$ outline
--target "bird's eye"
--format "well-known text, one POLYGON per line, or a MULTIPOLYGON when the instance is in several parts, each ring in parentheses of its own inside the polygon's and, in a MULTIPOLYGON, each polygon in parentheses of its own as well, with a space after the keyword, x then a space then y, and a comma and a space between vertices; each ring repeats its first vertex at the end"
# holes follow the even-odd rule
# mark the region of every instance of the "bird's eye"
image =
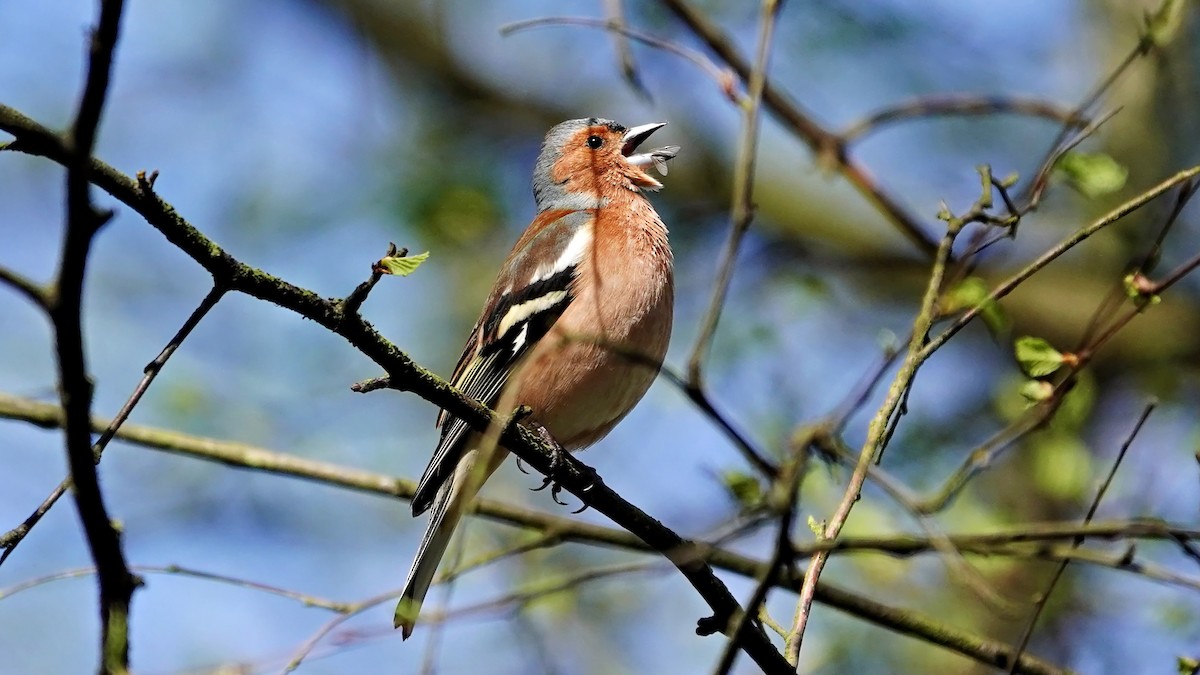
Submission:
POLYGON ((587 144, 590 148, 595 149, 600 147, 604 142, 602 138, 596 135, 588 136, 587 144))

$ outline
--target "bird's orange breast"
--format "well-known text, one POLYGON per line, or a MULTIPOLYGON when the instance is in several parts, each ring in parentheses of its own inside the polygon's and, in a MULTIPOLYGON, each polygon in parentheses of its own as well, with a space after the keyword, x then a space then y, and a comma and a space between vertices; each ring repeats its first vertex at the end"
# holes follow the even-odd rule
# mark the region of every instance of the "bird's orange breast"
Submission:
POLYGON ((667 349, 672 325, 673 301, 672 259, 665 226, 648 201, 638 193, 628 190, 612 196, 593 221, 593 246, 581 262, 573 288, 574 300, 529 356, 517 380, 517 400, 531 407, 536 418, 566 447, 573 449, 590 445, 601 438, 634 407, 652 383, 667 349))

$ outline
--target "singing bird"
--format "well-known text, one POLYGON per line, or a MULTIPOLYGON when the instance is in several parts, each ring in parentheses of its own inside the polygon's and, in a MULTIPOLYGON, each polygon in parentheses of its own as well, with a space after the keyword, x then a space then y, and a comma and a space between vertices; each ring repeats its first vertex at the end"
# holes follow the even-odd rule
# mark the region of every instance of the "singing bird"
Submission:
MULTIPOLYGON (((666 122, 628 128, 607 119, 589 118, 562 122, 548 131, 531 179, 538 213, 508 254, 454 371, 452 383, 465 394, 505 413, 527 405, 533 418, 566 450, 579 450, 600 440, 634 407, 652 383, 667 348, 672 324, 673 294, 672 256, 666 227, 644 194, 663 188, 647 171, 652 166, 665 176, 667 163, 680 149, 673 145, 638 154, 637 148, 666 122)), ((445 411, 439 415, 440 441, 412 499, 413 516, 432 512, 394 616, 405 640, 411 635, 420 607, 465 506, 509 452, 445 411)))

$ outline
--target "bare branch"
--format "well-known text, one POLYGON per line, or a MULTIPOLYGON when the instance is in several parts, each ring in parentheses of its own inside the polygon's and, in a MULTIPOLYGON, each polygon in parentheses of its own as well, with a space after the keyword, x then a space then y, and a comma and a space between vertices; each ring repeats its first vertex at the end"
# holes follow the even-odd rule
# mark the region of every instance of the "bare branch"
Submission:
POLYGON ((783 0, 764 0, 755 63, 748 79, 748 99, 743 108, 743 122, 734 172, 730 230, 728 239, 722 252, 710 303, 699 328, 697 337, 688 360, 688 385, 698 388, 702 382, 702 363, 710 347, 723 308, 742 240, 753 218, 753 186, 759 135, 760 109, 766 84, 769 59, 776 19, 783 5, 783 0))
POLYGON ((735 89, 735 78, 732 73, 722 69, 715 64, 704 54, 659 37, 633 29, 614 19, 600 20, 588 17, 546 17, 514 22, 500 27, 501 35, 508 35, 533 28, 547 26, 578 26, 603 29, 620 36, 681 57, 697 66, 717 84, 727 98, 738 103, 740 99, 735 89))
POLYGON ((898 103, 877 111, 849 125, 838 135, 846 142, 856 141, 888 124, 902 121, 944 116, 974 116, 1006 113, 1038 117, 1061 122, 1069 128, 1084 126, 1088 123, 1078 110, 1070 110, 1058 104, 1038 99, 1017 97, 963 94, 929 96, 898 103))
MULTIPOLYGON (((212 439, 127 423, 116 435, 120 439, 137 445, 245 469, 263 471, 392 498, 410 499, 415 491, 415 482, 341 466, 277 453, 245 444, 212 439)), ((911 611, 893 608, 821 581, 816 590, 816 601, 861 619, 952 650, 984 663, 1004 663, 1008 647, 911 611)), ((1077 523, 1032 525, 1014 531, 979 535, 950 535, 955 547, 987 554, 1013 543, 1066 540, 1079 535, 1100 538, 1128 537, 1187 542, 1200 537, 1200 531, 1175 528, 1156 521, 1137 521, 1129 523, 1103 523, 1081 528, 1077 523)), ((652 549, 629 532, 524 509, 493 500, 482 499, 474 501, 471 512, 495 521, 540 531, 543 536, 645 552, 652 549)), ((896 555, 910 555, 935 550, 929 539, 907 535, 879 538, 844 538, 797 547, 797 555, 810 555, 818 551, 873 551, 896 555)), ((62 425, 61 407, 0 393, 0 416, 54 428, 62 425)), ((704 546, 698 553, 716 567, 744 576, 760 578, 766 564, 724 549, 704 546)), ((1027 673, 1062 673, 1056 668, 1025 655, 1021 661, 1027 673)), ((780 588, 799 589, 803 579, 790 576, 776 580, 780 588)), ((92 424, 97 431, 107 427, 108 421, 97 419, 92 424)), ((390 593, 377 601, 383 602, 395 597, 390 593)))
MULTIPOLYGON (((1124 442, 1121 446, 1109 472, 1101 484, 1083 520, 1084 525, 1090 524, 1119 467, 1123 461, 1127 451, 1156 407, 1156 401, 1147 404, 1124 442)), ((1032 614, 1029 618, 1017 647, 1017 656, 1024 652, 1032 636, 1033 632, 1049 598, 1069 563, 1070 559, 1064 559, 1056 567, 1044 591, 1037 596, 1032 614)), ((1082 544, 1082 538, 1076 538, 1072 544, 1072 548, 1076 548, 1082 544)), ((1008 667, 1010 675, 1015 672, 1015 662, 1008 667)))
MULTIPOLYGON (((932 257, 938 245, 925 233, 923 225, 873 179, 868 171, 846 154, 844 144, 840 138, 817 123, 810 114, 768 82, 763 90, 763 104, 817 155, 819 163, 835 168, 865 197, 890 220, 897 229, 921 252, 932 257)), ((750 81, 752 70, 750 63, 742 57, 732 40, 698 10, 683 0, 659 0, 700 38, 745 81, 750 81)))
POLYGON ((129 606, 134 589, 140 582, 130 571, 123 555, 118 531, 110 521, 99 484, 92 451, 90 418, 93 390, 85 358, 81 305, 86 267, 94 235, 110 216, 96 211, 90 199, 91 154, 108 89, 111 66, 123 7, 123 0, 101 0, 98 23, 89 40, 89 59, 86 81, 66 149, 66 227, 50 315, 54 324, 60 396, 63 408, 65 444, 77 508, 91 554, 98 571, 101 633, 98 667, 101 674, 129 672, 129 606))
MULTIPOLYGON (((617 53, 620 69, 625 79, 640 97, 650 103, 654 98, 641 79, 627 36, 618 31, 613 31, 613 43, 617 53)), ((623 0, 604 0, 604 9, 610 24, 619 28, 626 28, 623 0)))
MULTIPOLYGON (((156 358, 145 366, 143 377, 117 414, 102 432, 99 438, 92 447, 93 460, 98 462, 108 444, 139 402, 165 364, 191 332, 224 295, 225 291, 221 286, 214 286, 156 358)), ((0 567, 21 542, 72 485, 70 475, 62 480, 22 524, 0 537, 0 548, 4 549, 0 556, 0 567)))
POLYGON ((28 300, 44 312, 49 313, 52 303, 49 290, 41 285, 5 267, 0 267, 0 282, 10 287, 28 300))

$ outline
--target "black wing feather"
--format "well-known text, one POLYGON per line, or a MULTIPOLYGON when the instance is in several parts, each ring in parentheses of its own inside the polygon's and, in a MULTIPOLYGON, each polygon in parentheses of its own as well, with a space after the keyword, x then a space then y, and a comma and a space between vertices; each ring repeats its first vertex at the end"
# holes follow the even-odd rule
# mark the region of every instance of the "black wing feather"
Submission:
MULTIPOLYGON (((472 361, 467 364, 454 384, 466 395, 490 406, 495 405, 513 367, 522 356, 547 333, 573 299, 572 286, 577 273, 577 266, 572 265, 548 277, 500 298, 492 312, 481 321, 484 331, 483 344, 472 361), (515 308, 555 292, 565 292, 561 300, 508 326, 503 334, 497 334, 504 317, 515 308)), ((452 475, 459 460, 468 448, 464 447, 470 429, 467 424, 452 415, 445 418, 439 443, 431 460, 420 480, 412 501, 413 515, 419 515, 429 508, 442 484, 452 475)))

